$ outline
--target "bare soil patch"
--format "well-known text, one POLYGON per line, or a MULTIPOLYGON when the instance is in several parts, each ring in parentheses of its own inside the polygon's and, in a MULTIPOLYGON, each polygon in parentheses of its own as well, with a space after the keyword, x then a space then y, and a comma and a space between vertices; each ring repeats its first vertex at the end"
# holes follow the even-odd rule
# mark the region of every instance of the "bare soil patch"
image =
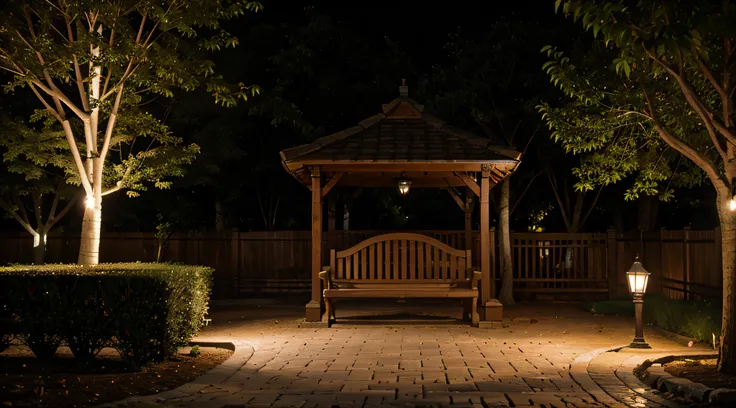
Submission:
POLYGON ((669 373, 674 376, 685 378, 691 381, 703 384, 712 388, 732 388, 736 389, 736 375, 720 373, 716 370, 717 359, 684 359, 678 360, 665 364, 664 369, 669 373))
POLYGON ((189 349, 184 349, 162 362, 143 368, 139 371, 133 371, 124 365, 117 354, 110 350, 104 350, 93 362, 83 363, 75 360, 68 349, 60 348, 55 359, 47 362, 36 359, 27 347, 20 345, 14 345, 0 354, 0 407, 86 407, 119 400, 135 395, 149 395, 175 388, 195 379, 222 363, 232 354, 231 350, 219 348, 201 347, 199 355, 195 357, 188 355, 189 349))

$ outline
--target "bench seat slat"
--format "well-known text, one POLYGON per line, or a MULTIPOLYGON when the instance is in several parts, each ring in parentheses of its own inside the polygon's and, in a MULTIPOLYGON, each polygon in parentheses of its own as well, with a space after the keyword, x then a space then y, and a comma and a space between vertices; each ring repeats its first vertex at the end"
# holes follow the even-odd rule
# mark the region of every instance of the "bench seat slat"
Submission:
POLYGON ((478 292, 471 289, 461 288, 453 288, 441 290, 433 290, 429 288, 425 288, 420 290, 416 289, 405 290, 397 289, 388 290, 386 289, 325 289, 324 294, 325 298, 330 299, 371 298, 474 298, 478 296, 478 292))

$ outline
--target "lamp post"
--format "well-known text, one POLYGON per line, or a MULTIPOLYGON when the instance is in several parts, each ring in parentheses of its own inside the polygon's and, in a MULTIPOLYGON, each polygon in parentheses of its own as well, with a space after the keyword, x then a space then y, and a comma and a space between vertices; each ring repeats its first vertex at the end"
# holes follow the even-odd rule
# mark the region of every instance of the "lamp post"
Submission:
POLYGON ((635 309, 635 336, 629 347, 634 348, 639 348, 648 349, 652 347, 644 340, 642 317, 643 307, 643 295, 645 294, 650 274, 639 261, 637 256, 630 269, 626 272, 627 276, 628 288, 632 296, 635 309))

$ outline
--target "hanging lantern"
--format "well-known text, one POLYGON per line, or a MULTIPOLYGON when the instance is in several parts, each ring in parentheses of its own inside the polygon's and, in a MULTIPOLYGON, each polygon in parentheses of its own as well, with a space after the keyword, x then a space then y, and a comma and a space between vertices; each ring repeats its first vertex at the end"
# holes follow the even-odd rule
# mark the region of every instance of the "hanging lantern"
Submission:
POLYGON ((411 186, 411 180, 405 179, 400 179, 398 182, 398 186, 400 194, 405 195, 408 193, 411 186))

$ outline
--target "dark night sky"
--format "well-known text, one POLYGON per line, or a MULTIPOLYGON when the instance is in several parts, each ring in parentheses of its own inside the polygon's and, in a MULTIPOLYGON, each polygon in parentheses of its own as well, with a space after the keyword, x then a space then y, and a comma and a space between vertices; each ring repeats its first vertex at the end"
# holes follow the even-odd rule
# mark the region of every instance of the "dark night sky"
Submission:
POLYGON ((269 0, 264 0, 263 4, 265 9, 259 18, 270 21, 285 21, 303 18, 305 10, 313 10, 331 17, 340 22, 348 23, 366 35, 389 38, 399 44, 402 50, 410 55, 415 63, 420 66, 428 66, 440 61, 444 54, 443 47, 447 42, 449 34, 461 29, 480 33, 491 23, 512 19, 516 21, 535 21, 544 24, 556 24, 563 21, 562 17, 554 13, 554 1, 550 0, 489 1, 467 0, 457 2, 377 1, 366 2, 329 0, 325 1, 299 2, 282 3, 269 0))

